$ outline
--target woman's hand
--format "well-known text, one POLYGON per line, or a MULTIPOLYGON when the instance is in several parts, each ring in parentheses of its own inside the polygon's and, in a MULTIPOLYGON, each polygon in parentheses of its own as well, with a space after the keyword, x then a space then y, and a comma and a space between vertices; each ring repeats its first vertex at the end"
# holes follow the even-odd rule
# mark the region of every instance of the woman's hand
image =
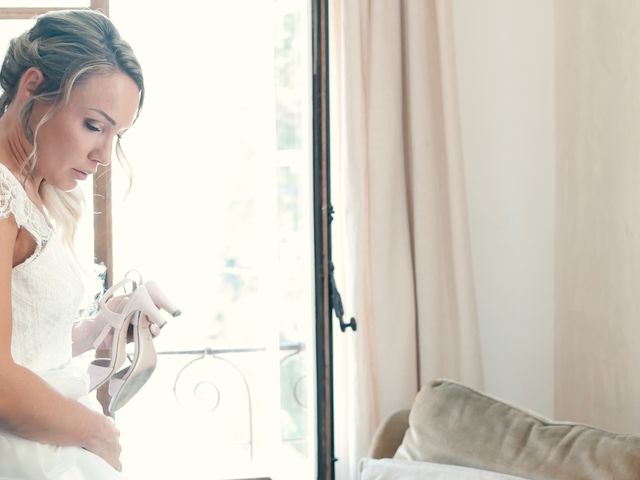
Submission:
MULTIPOLYGON (((94 342, 109 324, 107 317, 100 309, 95 316, 84 320, 75 325, 73 331, 73 355, 76 356, 94 348, 96 349, 100 356, 107 356, 111 350, 113 339, 113 329, 111 328, 107 331, 106 335, 101 344, 96 347, 94 346, 94 342)), ((106 308, 115 313, 121 313, 129 299, 127 295, 113 297, 106 302, 106 308)), ((160 334, 160 328, 153 323, 150 328, 151 333, 155 337, 160 334)), ((133 341, 132 329, 130 325, 128 330, 127 339, 128 342, 133 341)))
POLYGON ((120 432, 116 427, 114 421, 109 417, 95 412, 95 425, 92 429, 92 433, 88 439, 84 448, 101 457, 115 469, 121 472, 122 466, 120 461, 121 447, 119 440, 120 432))
MULTIPOLYGON (((121 313, 125 307, 130 297, 124 294, 123 296, 116 296, 110 299, 106 303, 106 307, 110 310, 117 313, 121 313)), ((95 350, 110 350, 113 342, 113 329, 111 329, 103 341, 95 350)), ((94 329, 97 330, 95 337, 97 337, 105 326, 107 325, 106 320, 101 316, 99 311, 95 318, 95 322, 94 329)), ((156 338, 160 333, 160 328, 156 325, 152 323, 150 327, 151 334, 156 338)), ((129 325, 127 336, 127 342, 133 342, 133 329, 131 325, 129 325)))
MULTIPOLYGON (((92 326, 94 341, 102 332, 106 328, 110 326, 107 318, 102 309, 100 309, 93 319, 92 326)), ((125 295, 120 296, 114 296, 106 302, 105 307, 110 311, 116 313, 121 314, 129 299, 129 296, 125 295)), ((96 346, 96 351, 110 351, 112 347, 114 329, 109 327, 109 331, 100 345, 96 346)))

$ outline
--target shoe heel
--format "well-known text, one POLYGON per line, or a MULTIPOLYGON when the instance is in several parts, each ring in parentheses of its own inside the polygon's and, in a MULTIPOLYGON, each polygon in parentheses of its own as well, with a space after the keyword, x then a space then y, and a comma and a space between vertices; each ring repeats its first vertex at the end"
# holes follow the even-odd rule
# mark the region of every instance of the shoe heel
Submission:
POLYGON ((161 328, 165 326, 166 322, 162 315, 160 310, 152 298, 144 284, 139 286, 132 297, 131 296, 130 307, 131 311, 136 310, 148 317, 149 321, 161 328))
POLYGON ((168 298, 166 295, 154 281, 150 281, 143 284, 147 290, 151 298, 156 306, 164 310, 174 317, 181 315, 182 311, 175 306, 168 298))

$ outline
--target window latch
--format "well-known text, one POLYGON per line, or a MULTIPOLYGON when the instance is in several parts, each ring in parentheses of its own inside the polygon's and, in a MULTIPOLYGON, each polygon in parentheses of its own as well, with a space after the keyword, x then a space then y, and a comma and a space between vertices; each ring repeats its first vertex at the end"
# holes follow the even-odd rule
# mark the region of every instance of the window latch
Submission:
POLYGON ((337 318, 338 318, 341 331, 345 332, 349 327, 355 332, 357 328, 356 318, 352 317, 348 323, 344 321, 344 310, 340 294, 336 286, 334 275, 334 266, 332 261, 329 262, 329 275, 331 302, 333 310, 337 318))

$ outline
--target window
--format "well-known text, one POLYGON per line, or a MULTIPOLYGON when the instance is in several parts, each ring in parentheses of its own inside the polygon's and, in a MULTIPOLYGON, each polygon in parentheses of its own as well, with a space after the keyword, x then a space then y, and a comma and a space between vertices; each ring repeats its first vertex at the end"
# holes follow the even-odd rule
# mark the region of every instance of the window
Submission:
POLYGON ((221 478, 268 477, 297 480, 315 477, 315 389, 313 281, 310 14, 307 2, 293 1, 235 0, 231 2, 188 1, 179 9, 154 9, 152 22, 139 26, 149 15, 148 4, 110 0, 110 15, 133 47, 142 63, 148 88, 145 107, 137 125, 124 137, 123 144, 134 168, 133 190, 124 198, 129 183, 121 168, 113 167, 113 241, 114 281, 133 268, 158 281, 184 310, 182 317, 171 320, 156 343, 160 362, 150 382, 117 416, 122 433, 124 470, 130 477, 197 476, 206 470, 221 478))

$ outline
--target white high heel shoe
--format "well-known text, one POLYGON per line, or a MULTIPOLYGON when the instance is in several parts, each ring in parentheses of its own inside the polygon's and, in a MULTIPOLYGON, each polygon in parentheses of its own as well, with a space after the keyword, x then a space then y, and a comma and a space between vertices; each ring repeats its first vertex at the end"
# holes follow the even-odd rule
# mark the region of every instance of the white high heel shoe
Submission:
POLYGON ((133 280, 126 278, 106 292, 100 301, 100 307, 107 319, 107 324, 93 344, 96 348, 103 343, 109 332, 113 329, 113 338, 111 348, 111 354, 109 358, 99 358, 94 360, 89 364, 88 371, 90 379, 90 390, 97 388, 109 380, 114 373, 122 364, 126 357, 127 332, 129 325, 137 325, 140 314, 161 328, 166 324, 158 307, 163 308, 174 316, 179 315, 180 311, 166 299, 155 283, 149 281, 151 292, 146 288, 146 284, 139 286, 133 280), (135 288, 120 313, 114 312, 108 308, 107 303, 113 296, 115 292, 130 282, 135 288))
POLYGON ((123 280, 114 285, 105 292, 100 300, 100 313, 106 320, 106 324, 102 331, 94 341, 93 346, 97 349, 105 340, 108 334, 113 330, 113 335, 110 350, 110 358, 97 358, 90 363, 88 367, 88 371, 90 379, 90 391, 94 390, 106 382, 117 368, 122 364, 126 355, 125 348, 128 325, 127 316, 125 313, 126 305, 122 312, 114 312, 107 304, 118 290, 123 289, 129 284, 134 292, 137 287, 137 282, 129 278, 124 278, 123 280))
MULTIPOLYGON (((130 366, 121 370, 113 375, 110 379, 108 392, 111 398, 108 409, 111 415, 124 405, 138 392, 151 376, 155 369, 157 362, 157 355, 153 343, 153 335, 150 329, 152 322, 162 328, 165 323, 158 323, 157 319, 148 315, 147 311, 140 310, 132 317, 130 322, 133 327, 134 355, 130 366)), ((157 306, 168 312, 174 317, 179 316, 182 312, 171 303, 155 282, 147 282, 138 287, 138 291, 146 291, 150 300, 157 306)))

